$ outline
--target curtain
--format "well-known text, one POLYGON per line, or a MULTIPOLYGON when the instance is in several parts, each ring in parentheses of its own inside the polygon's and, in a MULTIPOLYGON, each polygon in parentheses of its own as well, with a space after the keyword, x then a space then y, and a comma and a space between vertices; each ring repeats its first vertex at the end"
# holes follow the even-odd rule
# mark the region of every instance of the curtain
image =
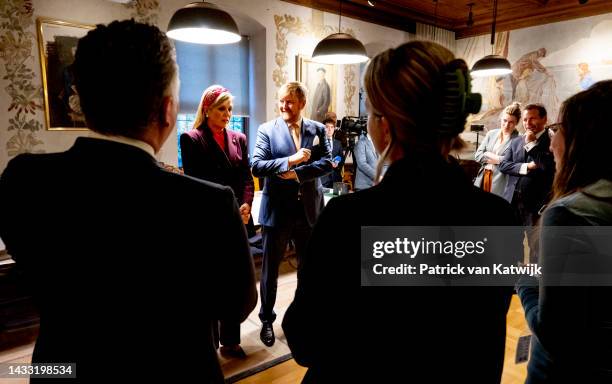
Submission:
POLYGON ((432 26, 427 24, 417 23, 416 26, 416 40, 423 40, 435 42, 445 47, 451 51, 451 52, 456 53, 456 47, 455 32, 432 26))
POLYGON ((233 96, 234 115, 249 115, 249 41, 248 37, 244 36, 240 42, 234 44, 220 45, 206 45, 187 43, 175 40, 181 87, 180 88, 180 113, 195 114, 203 91, 212 84, 219 84, 229 89, 233 96))

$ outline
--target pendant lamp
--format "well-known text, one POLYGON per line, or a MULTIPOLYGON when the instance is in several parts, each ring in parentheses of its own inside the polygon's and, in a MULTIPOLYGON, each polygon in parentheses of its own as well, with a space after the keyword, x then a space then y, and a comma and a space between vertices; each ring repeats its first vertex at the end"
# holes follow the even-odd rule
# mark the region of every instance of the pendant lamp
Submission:
POLYGON ((169 21, 167 34, 170 38, 187 42, 201 44, 226 44, 238 42, 241 38, 236 23, 230 15, 213 4, 206 2, 195 2, 186 5, 175 12, 169 21))
MULTIPOLYGON (((510 64, 507 59, 499 55, 492 54, 484 57, 475 63, 471 70, 471 75, 474 77, 479 77, 498 76, 510 74, 512 72, 510 64)), ((494 0, 494 8, 491 37, 492 52, 494 47, 495 32, 497 9, 497 0, 494 0)))
POLYGON ((313 52, 312 57, 313 61, 326 64, 351 64, 364 62, 368 60, 365 48, 361 42, 348 34, 340 32, 342 7, 342 0, 340 0, 339 25, 338 29, 339 33, 332 34, 326 37, 318 43, 313 52))

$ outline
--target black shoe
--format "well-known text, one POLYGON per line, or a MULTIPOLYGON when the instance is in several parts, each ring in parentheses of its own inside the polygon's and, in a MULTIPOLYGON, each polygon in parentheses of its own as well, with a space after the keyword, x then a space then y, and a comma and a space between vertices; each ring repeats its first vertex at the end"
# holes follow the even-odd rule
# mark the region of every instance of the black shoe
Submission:
POLYGON ((221 355, 226 356, 224 357, 229 357, 241 359, 245 359, 247 356, 246 354, 239 344, 234 345, 226 346, 221 346, 220 351, 221 355))
POLYGON ((272 323, 267 322, 263 322, 262 327, 260 334, 260 338, 264 345, 268 347, 270 347, 274 345, 275 341, 275 337, 273 329, 272 323))

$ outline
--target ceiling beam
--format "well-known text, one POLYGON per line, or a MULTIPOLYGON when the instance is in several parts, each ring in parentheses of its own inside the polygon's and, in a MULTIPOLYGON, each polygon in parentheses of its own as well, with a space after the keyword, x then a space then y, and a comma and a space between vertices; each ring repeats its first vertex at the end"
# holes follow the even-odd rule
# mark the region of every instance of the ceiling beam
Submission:
MULTIPOLYGON (((501 19, 500 21, 499 14, 496 24, 496 31, 500 32, 542 25, 557 22, 598 15, 612 12, 612 1, 596 3, 588 7, 583 6, 579 7, 571 5, 567 5, 535 14, 531 12, 526 12, 522 14, 515 14, 513 18, 501 19)), ((491 34, 491 21, 479 23, 476 19, 474 24, 470 29, 463 23, 459 23, 451 28, 456 34, 457 39, 486 34, 491 34)))
MULTIPOLYGON (((389 6, 381 2, 377 3, 378 12, 372 12, 369 6, 347 1, 343 1, 342 8, 342 16, 376 24, 411 33, 416 33, 416 21, 407 14, 403 8, 397 8, 402 11, 395 13, 388 10, 389 6)), ((334 14, 339 14, 339 2, 336 0, 281 0, 285 2, 303 6, 334 14)))
POLYGON ((527 1, 534 4, 538 5, 543 6, 547 4, 549 0, 525 0, 527 1))

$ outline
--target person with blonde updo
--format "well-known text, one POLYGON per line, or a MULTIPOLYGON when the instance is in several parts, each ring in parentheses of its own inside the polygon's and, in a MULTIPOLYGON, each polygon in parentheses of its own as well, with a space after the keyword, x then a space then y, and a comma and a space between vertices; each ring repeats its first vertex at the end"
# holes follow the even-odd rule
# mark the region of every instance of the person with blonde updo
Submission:
MULTIPOLYGON (((512 287, 368 286, 372 258, 362 259, 362 229, 372 226, 480 226, 517 224, 510 205, 501 198, 476 188, 450 152, 465 145, 459 137, 469 113, 476 113, 480 106, 480 95, 470 93, 467 65, 442 46, 431 42, 414 41, 380 53, 369 62, 364 75, 369 132, 379 156, 376 181, 387 163, 387 168, 381 181, 370 188, 330 200, 316 224, 298 276, 298 284, 294 300, 284 317, 283 328, 293 356, 298 364, 310 367, 303 382, 350 382, 354 375, 361 382, 384 383, 429 382, 500 383, 504 357, 506 316, 512 294, 512 287), (344 368, 338 360, 338 354, 351 363, 344 368), (358 286, 361 271, 362 287, 358 286)), ((509 238, 507 246, 521 252, 521 242, 512 243, 509 238)), ((423 263, 432 262, 424 255, 419 255, 423 263)))

